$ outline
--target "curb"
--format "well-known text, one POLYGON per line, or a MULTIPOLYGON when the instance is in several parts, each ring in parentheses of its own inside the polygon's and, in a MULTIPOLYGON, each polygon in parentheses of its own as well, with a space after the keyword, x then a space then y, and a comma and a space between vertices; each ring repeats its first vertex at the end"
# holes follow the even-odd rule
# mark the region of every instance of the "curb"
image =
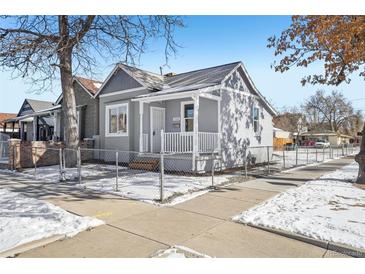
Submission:
POLYGON ((313 245, 317 246, 324 249, 329 250, 343 254, 349 256, 357 258, 365 258, 365 250, 336 243, 332 242, 315 239, 285 231, 273 228, 269 228, 261 226, 246 223, 245 225, 258 229, 273 233, 282 236, 303 242, 313 245))
POLYGON ((55 235, 57 236, 52 236, 47 238, 38 240, 23 244, 6 251, 0 253, 0 258, 13 257, 14 257, 18 254, 37 248, 46 245, 57 241, 65 238, 65 235, 55 235))

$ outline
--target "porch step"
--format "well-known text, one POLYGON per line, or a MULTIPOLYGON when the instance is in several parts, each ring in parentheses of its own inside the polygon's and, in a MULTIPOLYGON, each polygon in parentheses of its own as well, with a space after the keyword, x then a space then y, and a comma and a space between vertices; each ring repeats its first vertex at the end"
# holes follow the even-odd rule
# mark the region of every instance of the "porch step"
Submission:
POLYGON ((145 159, 141 160, 136 160, 130 163, 129 164, 129 168, 134 169, 145 170, 154 171, 158 169, 159 165, 159 160, 155 159, 145 159))

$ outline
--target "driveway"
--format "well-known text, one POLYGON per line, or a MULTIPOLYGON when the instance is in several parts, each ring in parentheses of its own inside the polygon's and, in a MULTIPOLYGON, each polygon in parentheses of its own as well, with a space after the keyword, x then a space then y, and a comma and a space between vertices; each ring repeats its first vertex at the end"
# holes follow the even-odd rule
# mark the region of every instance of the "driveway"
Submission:
POLYGON ((43 183, 0 173, 0 185, 33 197, 46 200, 76 214, 96 217, 105 220, 106 224, 89 231, 83 232, 72 238, 54 242, 19 254, 18 257, 149 257, 159 250, 167 248, 172 245, 182 245, 213 257, 323 257, 344 256, 312 245, 257 229, 232 222, 231 217, 289 188, 297 186, 352 162, 353 158, 338 159, 313 167, 306 167, 255 180, 235 184, 213 191, 181 204, 171 207, 159 207, 110 195, 103 195, 97 192, 87 191, 83 192, 66 184, 43 183))

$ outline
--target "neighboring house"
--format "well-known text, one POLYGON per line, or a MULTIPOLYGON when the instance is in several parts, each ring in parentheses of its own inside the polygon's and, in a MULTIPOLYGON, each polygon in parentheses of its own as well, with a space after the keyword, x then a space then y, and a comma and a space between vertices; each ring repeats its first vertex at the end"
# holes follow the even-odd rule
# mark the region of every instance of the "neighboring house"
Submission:
POLYGON ((54 118, 50 114, 49 110, 53 110, 55 107, 52 102, 29 99, 25 99, 16 117, 5 120, 6 124, 12 123, 13 125, 18 122, 19 132, 19 139, 27 141, 38 140, 42 140, 44 141, 53 139, 54 129, 54 118))
POLYGON ((273 146, 273 134, 272 117, 277 114, 274 109, 256 88, 241 61, 219 66, 177 74, 169 73, 164 76, 121 64, 117 65, 100 88, 95 97, 99 99, 100 135, 100 149, 116 149, 124 151, 152 152, 157 153, 162 152, 193 155, 190 159, 185 161, 181 160, 179 164, 184 169, 199 171, 210 169, 211 163, 203 158, 208 154, 221 152, 222 164, 223 168, 233 167, 241 163, 244 156, 244 147, 249 146, 273 146))
POLYGON ((0 133, 4 133, 8 135, 9 137, 14 138, 18 138, 19 136, 19 127, 17 122, 16 121, 10 122, 13 119, 18 115, 15 113, 0 113, 0 133), (9 119, 9 122, 6 122, 8 121, 9 119))
MULTIPOLYGON (((81 77, 75 75, 74 79, 73 84, 77 109, 77 115, 79 134, 79 139, 82 140, 85 138, 93 138, 94 136, 99 134, 99 98, 94 97, 97 92, 101 86, 102 82, 81 77)), ((57 124, 57 140, 64 140, 65 117, 66 113, 66 107, 63 103, 63 98, 62 93, 57 100, 56 105, 62 105, 62 111, 57 113, 57 121, 59 121, 57 124)))
POLYGON ((305 144, 307 142, 314 142, 318 140, 323 140, 327 141, 333 146, 337 146, 343 144, 349 144, 352 139, 352 136, 347 135, 338 133, 331 131, 308 131, 310 132, 302 133, 301 136, 301 143, 305 144))
POLYGON ((279 128, 274 127, 273 130, 273 143, 274 149, 281 149, 286 145, 292 145, 294 142, 292 133, 279 128))

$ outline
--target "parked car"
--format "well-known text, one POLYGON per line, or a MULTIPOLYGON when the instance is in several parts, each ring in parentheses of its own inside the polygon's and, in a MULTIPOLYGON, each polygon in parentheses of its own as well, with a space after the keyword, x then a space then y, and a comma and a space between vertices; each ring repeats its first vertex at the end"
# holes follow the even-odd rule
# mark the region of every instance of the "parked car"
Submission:
POLYGON ((315 147, 320 148, 325 148, 330 147, 330 143, 328 141, 324 140, 317 140, 315 143, 315 147))

